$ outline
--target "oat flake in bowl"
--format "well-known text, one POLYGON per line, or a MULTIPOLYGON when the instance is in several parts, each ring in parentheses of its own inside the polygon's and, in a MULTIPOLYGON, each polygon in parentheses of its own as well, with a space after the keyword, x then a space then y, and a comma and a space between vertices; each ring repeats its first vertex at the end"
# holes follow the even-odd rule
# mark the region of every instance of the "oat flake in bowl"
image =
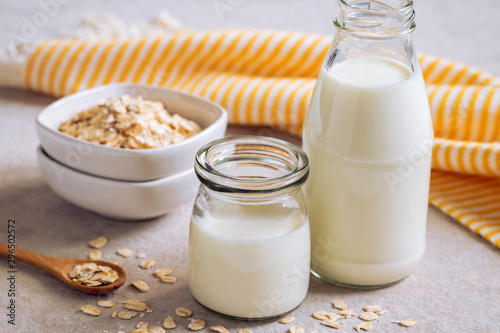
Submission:
POLYGON ((120 97, 111 97, 101 103, 79 113, 70 119, 62 123, 59 128, 60 131, 79 139, 111 147, 139 149, 163 147, 186 139, 201 131, 199 125, 176 114, 170 115, 161 102, 146 100, 141 96, 133 97, 129 95, 124 95, 120 97))
MULTIPOLYGON (((193 169, 195 155, 199 148, 207 142, 223 137, 226 128, 228 116, 226 111, 218 104, 197 96, 165 88, 131 83, 117 83, 97 87, 75 93, 62 98, 49 105, 39 113, 36 119, 36 129, 42 147, 46 154, 56 161, 77 171, 100 177, 122 181, 149 181, 172 176, 193 169), (185 119, 189 119, 199 125, 202 131, 184 140, 155 148, 138 149, 118 148, 86 141, 60 131, 61 124, 71 119, 81 112, 97 105, 111 98, 116 98, 124 95, 137 96, 142 96, 144 100, 159 101, 170 114, 177 114, 185 119)), ((65 178, 62 173, 60 177, 65 178)))

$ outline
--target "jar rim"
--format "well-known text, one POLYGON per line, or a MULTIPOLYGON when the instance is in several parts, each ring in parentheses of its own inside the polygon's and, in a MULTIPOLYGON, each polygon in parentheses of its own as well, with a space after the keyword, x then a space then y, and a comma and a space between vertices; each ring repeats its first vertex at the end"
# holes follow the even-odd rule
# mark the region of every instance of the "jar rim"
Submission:
MULTIPOLYGON (((248 136, 234 136, 211 141, 199 149, 195 158, 195 171, 197 176, 202 183, 209 188, 218 192, 241 193, 255 193, 257 194, 278 192, 294 186, 302 185, 307 179, 309 172, 309 163, 308 158, 304 151, 298 147, 286 141, 270 137, 254 136, 248 136), (244 149, 251 148, 255 153, 251 155, 254 158, 259 157, 257 152, 260 150, 268 155, 261 155, 265 158, 276 158, 291 167, 278 176, 254 177, 239 177, 223 172, 216 168, 211 157, 215 152, 215 156, 220 156, 219 150, 227 152, 231 146, 235 152, 239 149, 244 152, 238 155, 232 155, 231 163, 250 155, 245 155, 244 149)), ((220 164, 225 161, 219 160, 220 164)))
POLYGON ((366 9, 365 9, 353 6, 353 5, 358 3, 360 2, 352 3, 348 3, 349 0, 338 0, 341 5, 345 6, 360 12, 369 13, 395 13, 407 10, 413 7, 413 0, 407 0, 407 4, 398 8, 393 8, 387 4, 377 0, 365 0, 365 1, 374 3, 385 6, 385 7, 390 8, 392 8, 388 10, 366 9))

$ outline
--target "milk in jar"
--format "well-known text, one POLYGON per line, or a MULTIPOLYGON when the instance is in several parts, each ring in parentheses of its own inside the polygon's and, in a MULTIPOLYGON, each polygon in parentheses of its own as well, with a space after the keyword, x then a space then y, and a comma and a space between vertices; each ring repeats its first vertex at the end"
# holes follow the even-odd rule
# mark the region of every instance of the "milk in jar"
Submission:
POLYGON ((243 318, 263 318, 276 316, 287 312, 300 305, 307 292, 309 276, 310 241, 309 224, 298 212, 291 213, 280 205, 273 204, 260 207, 251 206, 233 207, 221 207, 221 211, 215 212, 200 219, 195 217, 191 220, 189 259, 189 279, 191 292, 197 301, 215 311, 229 316, 243 318))
POLYGON ((307 294, 310 272, 310 233, 306 207, 302 187, 308 176, 308 158, 301 149, 287 142, 271 138, 251 136, 241 136, 214 141, 201 148, 196 156, 195 170, 201 184, 194 204, 190 227, 188 276, 190 290, 194 299, 207 308, 219 314, 233 318, 258 320, 273 318, 293 310, 301 304, 307 294))

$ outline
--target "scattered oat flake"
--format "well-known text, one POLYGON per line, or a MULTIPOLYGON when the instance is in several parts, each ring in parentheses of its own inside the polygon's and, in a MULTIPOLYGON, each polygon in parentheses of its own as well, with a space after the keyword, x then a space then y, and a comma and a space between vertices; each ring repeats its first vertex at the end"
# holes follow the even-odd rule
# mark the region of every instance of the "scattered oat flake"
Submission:
POLYGON ((122 311, 118 313, 118 317, 122 319, 130 319, 136 317, 138 313, 134 311, 122 311))
POLYGON ((338 313, 339 317, 347 318, 350 317, 356 317, 357 314, 352 310, 348 309, 346 309, 338 313))
POLYGON ((296 318, 292 316, 288 316, 290 317, 281 318, 283 319, 279 320, 279 323, 283 324, 287 324, 295 320, 296 318))
POLYGON ((125 249, 121 248, 123 249, 119 249, 115 252, 119 255, 125 258, 129 258, 132 254, 132 250, 130 249, 125 249))
POLYGON ((382 307, 378 305, 368 305, 363 308, 364 311, 369 312, 380 313, 378 312, 382 311, 382 307))
POLYGON ((332 313, 328 313, 327 315, 327 319, 336 320, 340 318, 346 318, 344 317, 339 314, 332 313))
POLYGON ((176 327, 176 325, 174 321, 172 316, 168 315, 164 321, 163 326, 164 328, 168 329, 172 329, 176 327))
POLYGON ((319 311, 316 311, 312 314, 313 318, 320 320, 323 320, 328 319, 328 315, 327 311, 321 310, 317 310, 319 311))
POLYGON ((102 252, 98 250, 94 250, 89 253, 89 259, 94 260, 100 260, 102 257, 102 252))
POLYGON ((343 300, 338 299, 333 301, 333 307, 340 310, 344 310, 347 309, 347 305, 346 304, 343 300))
POLYGON ((119 311, 114 311, 111 316, 113 318, 115 318, 117 316, 118 312, 119 311))
POLYGON ((139 329, 135 329, 129 333, 150 333, 151 331, 150 329, 146 328, 137 328, 139 329))
POLYGON ((254 332, 249 329, 241 329, 237 331, 239 332, 237 333, 252 333, 254 332))
POLYGON ((215 326, 211 326, 211 330, 216 332, 223 333, 230 333, 229 330, 228 330, 224 327, 220 325, 213 325, 215 326))
POLYGON ((140 258, 138 259, 144 258, 146 257, 146 253, 142 252, 136 254, 136 258, 140 258))
POLYGON ((94 240, 93 240, 88 243, 91 247, 96 248, 98 249, 103 247, 107 242, 107 238, 103 236, 102 236, 98 238, 94 240))
POLYGON ((80 307, 80 310, 85 313, 94 316, 99 316, 101 313, 101 311, 89 304, 88 304, 80 307))
POLYGON ((292 326, 291 328, 290 326, 289 332, 292 333, 303 333, 305 332, 304 328, 303 328, 300 326, 292 326))
POLYGON ((403 320, 399 321, 401 322, 396 322, 400 325, 406 327, 411 327, 415 325, 418 321, 419 320, 415 319, 408 318, 403 320))
POLYGON ((363 331, 368 331, 372 329, 372 324, 369 322, 363 322, 365 323, 361 323, 354 326, 354 328, 356 331, 365 330, 363 331))
POLYGON ((126 309, 137 311, 146 311, 148 308, 144 300, 126 300, 124 305, 126 309))
POLYGON ((191 316, 192 315, 192 311, 188 309, 184 308, 176 308, 174 313, 180 317, 184 317, 186 318, 191 316))
POLYGON ((162 268, 154 271, 154 274, 159 278, 161 278, 170 275, 172 273, 172 269, 168 268, 162 268))
POLYGON ((161 327, 154 327, 150 329, 149 329, 147 333, 163 333, 167 332, 161 327))
POLYGON ((145 322, 139 321, 141 322, 137 323, 136 328, 148 328, 146 327, 150 324, 145 322))
POLYGON ((148 259, 144 261, 140 264, 140 268, 141 267, 145 269, 149 269, 153 267, 156 263, 156 260, 152 259, 148 259))
POLYGON ((161 281, 165 283, 175 283, 176 281, 176 277, 166 276, 165 276, 161 278, 161 281))
POLYGON ((309 333, 316 333, 317 331, 318 330, 313 330, 309 333))
POLYGON ((200 330, 204 328, 206 326, 206 322, 200 319, 191 319, 189 325, 188 323, 188 328, 189 328, 194 331, 200 330))
POLYGON ((372 321, 378 319, 378 315, 376 313, 372 312, 363 312, 363 313, 359 315, 359 318, 365 321, 372 321))
POLYGON ((112 308, 116 305, 111 301, 107 300, 100 300, 98 302, 97 300, 97 304, 101 307, 106 308, 112 308))
POLYGON ((139 280, 132 282, 133 287, 134 286, 138 289, 143 292, 147 292, 151 290, 150 286, 145 282, 140 280, 139 280))
POLYGON ((327 319, 322 321, 319 323, 325 326, 333 328, 338 329, 340 328, 340 324, 338 324, 335 320, 327 319))

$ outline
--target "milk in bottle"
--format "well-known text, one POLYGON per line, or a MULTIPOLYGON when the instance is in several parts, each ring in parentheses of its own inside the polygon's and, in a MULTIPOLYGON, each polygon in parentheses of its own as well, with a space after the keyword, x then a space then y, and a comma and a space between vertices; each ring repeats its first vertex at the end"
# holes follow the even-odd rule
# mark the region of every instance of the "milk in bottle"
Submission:
POLYGON ((337 35, 318 78, 303 132, 303 148, 310 160, 310 177, 305 187, 311 228, 311 268, 313 273, 327 281, 346 286, 366 288, 389 285, 407 276, 421 259, 424 253, 427 209, 433 133, 428 101, 422 76, 411 42, 411 32, 413 28, 413 10, 409 1, 393 1, 391 5, 376 1, 349 1, 340 3, 340 13, 336 21, 337 35))

